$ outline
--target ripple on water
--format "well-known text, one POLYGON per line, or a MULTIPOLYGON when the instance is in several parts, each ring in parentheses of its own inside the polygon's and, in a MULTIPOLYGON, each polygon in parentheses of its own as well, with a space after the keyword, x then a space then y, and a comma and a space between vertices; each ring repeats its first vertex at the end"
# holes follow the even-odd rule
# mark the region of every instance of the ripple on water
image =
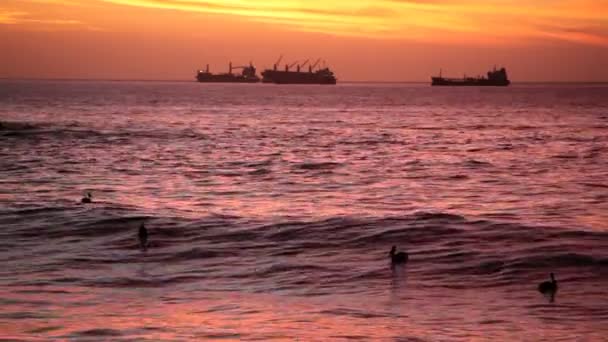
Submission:
POLYGON ((23 331, 49 340, 198 339, 322 340, 328 336, 348 340, 516 340, 526 336, 535 341, 584 338, 602 340, 606 332, 605 290, 608 262, 608 238, 604 221, 607 159, 600 157, 608 145, 605 126, 598 124, 608 105, 607 87, 524 85, 502 89, 438 89, 420 86, 355 84, 333 87, 278 87, 141 82, 62 82, 0 81, 7 96, 1 100, 0 147, 1 190, 0 227, 0 295, 12 337, 23 331), (536 285, 555 271, 561 288, 553 304, 537 292, 536 285), (387 252, 393 244, 411 254, 407 266, 391 268, 387 252), (144 220, 151 234, 148 252, 139 251, 136 230, 144 220), (84 191, 93 191, 94 205, 77 204, 84 191))

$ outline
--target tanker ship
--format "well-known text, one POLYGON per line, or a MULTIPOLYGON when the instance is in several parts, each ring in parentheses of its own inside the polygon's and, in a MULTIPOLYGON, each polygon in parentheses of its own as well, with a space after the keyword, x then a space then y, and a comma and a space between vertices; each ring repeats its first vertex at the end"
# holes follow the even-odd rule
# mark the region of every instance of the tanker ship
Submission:
POLYGON ((508 79, 506 69, 502 68, 497 70, 495 66, 495 68, 487 73, 487 77, 477 76, 479 77, 468 77, 464 76, 463 78, 446 78, 441 75, 441 69, 438 77, 432 77, 432 86, 507 86, 511 83, 508 79))

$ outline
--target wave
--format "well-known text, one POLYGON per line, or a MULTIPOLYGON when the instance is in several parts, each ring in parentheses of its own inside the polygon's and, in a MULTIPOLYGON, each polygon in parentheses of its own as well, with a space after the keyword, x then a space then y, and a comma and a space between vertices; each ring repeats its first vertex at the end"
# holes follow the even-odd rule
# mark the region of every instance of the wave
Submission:
POLYGON ((409 145, 406 141, 397 140, 393 138, 387 137, 375 139, 371 138, 369 139, 353 140, 348 140, 340 141, 339 144, 348 145, 360 145, 367 146, 387 144, 388 145, 409 145))
POLYGON ((0 132, 6 137, 38 137, 43 136, 64 137, 84 137, 94 135, 101 135, 100 132, 82 127, 75 123, 62 123, 64 124, 47 122, 17 122, 13 121, 9 122, 5 121, 0 123, 0 132))
POLYGON ((11 132, 27 131, 35 129, 40 127, 40 125, 38 124, 31 123, 27 122, 5 121, 0 121, 0 131, 11 132))
POLYGON ((400 216, 372 217, 332 217, 321 220, 279 220, 275 222, 259 222, 235 216, 210 214, 197 220, 175 217, 157 217, 132 213, 135 209, 107 206, 103 208, 85 208, 79 205, 65 205, 10 209, 0 211, 0 223, 14 228, 4 230, 3 234, 9 236, 13 234, 24 237, 33 237, 43 235, 47 238, 121 236, 126 232, 132 232, 138 228, 140 223, 145 222, 158 238, 169 240, 189 239, 194 242, 204 240, 216 243, 267 242, 277 243, 286 242, 311 249, 340 244, 348 246, 364 247, 391 241, 410 240, 423 241, 436 239, 440 242, 456 246, 460 244, 459 238, 467 238, 483 243, 502 241, 522 243, 535 243, 561 239, 568 241, 575 239, 587 241, 608 241, 608 233, 550 227, 525 226, 520 224, 487 220, 472 220, 460 215, 444 212, 419 211, 400 216))
POLYGON ((342 165, 341 163, 333 162, 306 162, 304 163, 300 163, 295 166, 298 168, 304 170, 324 170, 333 169, 342 165))
POLYGON ((331 271, 331 269, 323 266, 312 264, 301 264, 283 263, 279 262, 272 265, 264 269, 258 271, 255 273, 259 276, 267 276, 279 273, 283 274, 286 273, 292 273, 305 272, 316 271, 314 272, 322 271, 326 272, 331 271))
POLYGON ((267 175, 273 172, 269 169, 265 168, 258 168, 258 169, 248 172, 249 175, 257 175, 255 176, 263 175, 267 175))
POLYGON ((72 333, 69 337, 76 338, 88 337, 95 338, 107 338, 118 337, 123 335, 119 330, 103 328, 96 328, 98 329, 93 329, 80 331, 72 333))
MULTIPOLYGON (((160 258, 161 261, 166 262, 177 262, 185 260, 207 259, 221 256, 222 254, 211 250, 205 250, 201 248, 197 247, 188 250, 170 254, 165 257, 160 258)), ((225 254, 229 253, 224 253, 225 254)))
POLYGON ((10 249, 0 250, 0 261, 11 263, 29 258, 33 273, 67 270, 84 271, 133 264, 152 269, 164 269, 167 273, 153 272, 157 275, 113 273, 98 277, 78 277, 79 273, 66 273, 74 276, 40 278, 34 282, 22 281, 14 285, 47 285, 76 284, 103 287, 160 287, 212 279, 235 287, 234 282, 246 282, 255 291, 265 291, 269 281, 284 289, 296 290, 302 287, 334 286, 341 288, 348 284, 390 279, 387 254, 392 244, 411 254, 406 272, 439 287, 449 278, 448 285, 456 288, 504 286, 534 280, 551 270, 558 274, 577 272, 586 277, 601 277, 608 265, 608 233, 552 227, 540 227, 490 220, 475 220, 453 213, 421 211, 393 217, 332 217, 320 220, 300 220, 286 219, 268 222, 230 216, 215 215, 194 219, 140 215, 124 209, 85 209, 75 205, 70 207, 21 209, 0 212, 0 220, 4 227, 0 235, 5 241, 20 241, 19 253, 10 249), (137 228, 144 220, 148 226, 150 247, 146 253, 140 250, 137 241, 137 228))
POLYGON ((122 128, 119 130, 104 130, 83 126, 79 123, 67 122, 58 123, 50 122, 14 122, 0 121, 0 135, 11 138, 34 139, 38 139, 42 138, 49 139, 94 139, 99 140, 99 143, 112 144, 122 143, 134 139, 164 139, 177 140, 181 139, 196 140, 207 140, 209 137, 207 135, 189 128, 185 128, 180 130, 160 129, 132 129, 122 128))
POLYGON ((528 255, 511 261, 505 264, 509 267, 519 269, 544 269, 551 268, 574 267, 603 266, 608 266, 608 258, 596 257, 590 255, 575 253, 557 253, 559 254, 539 255, 528 255))
POLYGON ((486 167, 491 166, 493 165, 489 162, 485 161, 481 161, 473 159, 469 159, 464 162, 464 164, 465 166, 474 168, 481 167, 486 167))

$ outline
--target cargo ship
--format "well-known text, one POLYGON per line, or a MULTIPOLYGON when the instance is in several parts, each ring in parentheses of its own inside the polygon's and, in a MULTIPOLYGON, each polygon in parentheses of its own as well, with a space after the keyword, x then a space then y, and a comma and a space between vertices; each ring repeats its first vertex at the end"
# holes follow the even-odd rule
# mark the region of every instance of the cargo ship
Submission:
POLYGON ((487 73, 487 77, 477 76, 479 77, 468 77, 464 76, 463 78, 448 78, 442 77, 441 70, 438 77, 432 77, 432 86, 507 86, 511 83, 508 79, 506 69, 502 68, 497 70, 495 66, 495 68, 487 73))
POLYGON ((213 74, 209 70, 209 65, 207 65, 205 70, 198 70, 196 76, 196 81, 205 83, 207 82, 248 83, 256 83, 260 81, 260 79, 256 74, 256 69, 251 63, 247 66, 233 66, 232 63, 229 63, 229 69, 228 73, 213 74), (242 70, 240 75, 238 74, 233 74, 233 70, 238 70, 238 68, 242 70))
POLYGON ((319 59, 313 64, 308 66, 307 70, 303 69, 307 65, 309 60, 304 61, 301 65, 297 61, 289 65, 286 64, 284 70, 278 70, 278 66, 282 58, 282 55, 274 65, 272 69, 266 69, 261 73, 263 83, 288 84, 336 84, 337 80, 333 72, 327 67, 315 69, 321 60, 319 59), (296 70, 290 70, 295 66, 296 66, 296 70))

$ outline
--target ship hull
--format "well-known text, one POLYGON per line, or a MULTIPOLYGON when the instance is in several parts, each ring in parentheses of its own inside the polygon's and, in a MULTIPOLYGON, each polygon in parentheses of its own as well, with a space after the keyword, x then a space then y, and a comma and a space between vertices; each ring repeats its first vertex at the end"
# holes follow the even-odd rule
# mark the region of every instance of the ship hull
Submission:
POLYGON ((470 78, 472 79, 450 79, 438 77, 432 77, 432 86, 508 86, 511 82, 508 80, 491 80, 482 78, 480 79, 470 78))
POLYGON ((211 74, 199 73, 196 78, 197 82, 206 83, 256 83, 260 82, 259 77, 244 77, 239 75, 225 74, 211 74))
POLYGON ((335 77, 328 75, 321 75, 317 73, 307 72, 295 72, 287 71, 267 70, 262 73, 263 78, 262 81, 264 83, 287 84, 312 84, 331 85, 336 84, 337 81, 335 77))

